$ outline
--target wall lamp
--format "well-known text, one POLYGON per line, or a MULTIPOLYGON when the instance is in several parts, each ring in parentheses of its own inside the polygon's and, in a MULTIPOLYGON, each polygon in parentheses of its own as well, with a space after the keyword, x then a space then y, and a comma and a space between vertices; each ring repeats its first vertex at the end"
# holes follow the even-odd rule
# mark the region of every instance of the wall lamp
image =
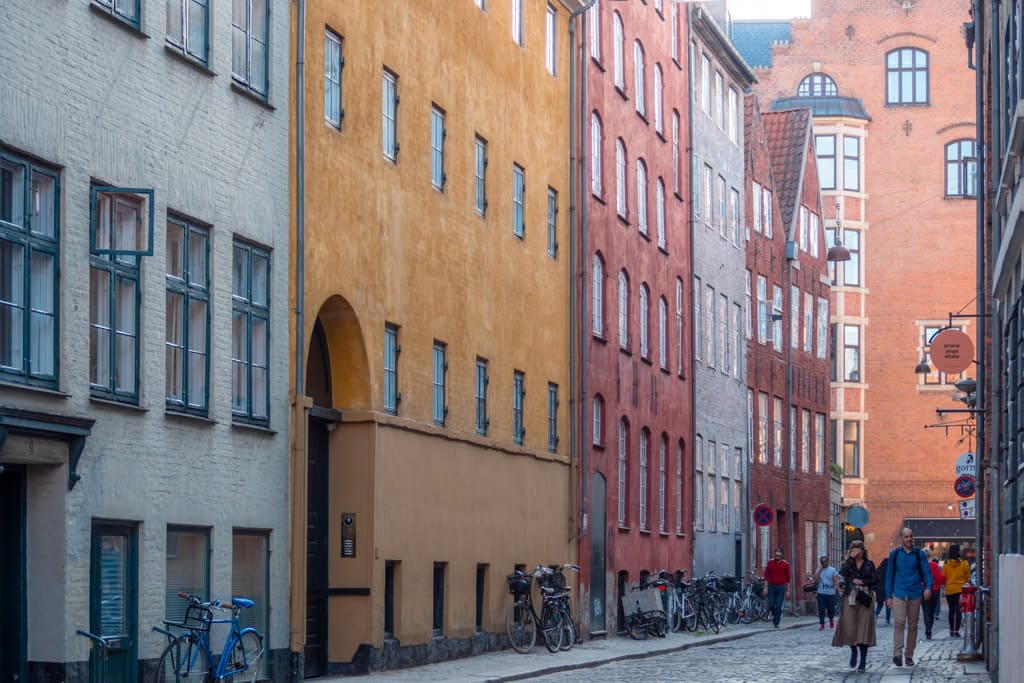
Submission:
POLYGON ((836 207, 836 229, 834 243, 828 250, 826 256, 826 260, 830 262, 842 262, 849 261, 851 257, 850 251, 842 244, 840 236, 841 234, 841 205, 837 200, 836 207))

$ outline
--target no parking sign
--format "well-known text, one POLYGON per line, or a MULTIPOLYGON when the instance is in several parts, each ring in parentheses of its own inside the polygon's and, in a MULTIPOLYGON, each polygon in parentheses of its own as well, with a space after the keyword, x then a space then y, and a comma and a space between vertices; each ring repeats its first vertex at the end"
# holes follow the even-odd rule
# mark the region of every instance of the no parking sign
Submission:
POLYGON ((753 518, 756 525, 761 527, 768 526, 773 522, 773 513, 770 507, 764 503, 754 508, 753 513, 753 518))

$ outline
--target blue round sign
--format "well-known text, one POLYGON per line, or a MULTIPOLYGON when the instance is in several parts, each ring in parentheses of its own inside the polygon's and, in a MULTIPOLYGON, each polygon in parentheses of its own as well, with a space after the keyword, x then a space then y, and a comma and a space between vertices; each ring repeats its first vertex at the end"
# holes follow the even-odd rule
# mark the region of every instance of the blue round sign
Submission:
POLYGON ((771 525, 773 518, 773 513, 770 507, 764 503, 754 508, 753 513, 753 518, 756 525, 761 527, 771 525))
POLYGON ((869 513, 865 507, 858 505, 854 505, 849 508, 847 512, 847 522, 854 527, 859 528, 863 527, 869 522, 869 513))
POLYGON ((957 495, 962 498, 968 498, 974 496, 975 492, 976 484, 974 477, 965 474, 956 479, 954 485, 954 489, 957 495))

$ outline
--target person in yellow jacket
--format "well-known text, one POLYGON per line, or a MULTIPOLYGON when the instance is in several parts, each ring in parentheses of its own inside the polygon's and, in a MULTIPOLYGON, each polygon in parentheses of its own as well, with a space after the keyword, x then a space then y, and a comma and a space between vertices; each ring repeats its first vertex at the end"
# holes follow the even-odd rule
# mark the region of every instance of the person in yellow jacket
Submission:
POLYGON ((958 544, 952 544, 949 549, 948 557, 942 568, 942 572, 945 578, 945 589, 949 615, 950 637, 959 637, 962 620, 959 604, 962 586, 970 580, 970 568, 968 562, 960 557, 960 548, 958 544))

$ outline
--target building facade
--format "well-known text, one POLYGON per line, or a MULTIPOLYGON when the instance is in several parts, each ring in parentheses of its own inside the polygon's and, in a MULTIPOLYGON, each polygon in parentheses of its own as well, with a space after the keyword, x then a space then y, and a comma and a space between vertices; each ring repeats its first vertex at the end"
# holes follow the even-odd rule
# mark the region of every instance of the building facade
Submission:
POLYGON ((282 1, 265 2, 265 12, 246 12, 250 4, 95 0, 57 4, 5 2, 0 48, 5 74, 0 85, 0 514, 0 582, 5 609, 0 621, 0 678, 7 681, 83 680, 89 672, 90 643, 77 629, 109 639, 106 679, 134 683, 150 675, 168 640, 151 627, 184 616, 179 590, 226 602, 238 595, 256 602, 241 618, 264 634, 263 677, 281 679, 287 672, 289 571, 287 325, 289 260, 287 163, 289 4, 282 1))
POLYGON ((515 569, 575 561, 576 502, 570 466, 570 367, 577 363, 570 346, 570 166, 570 59, 568 22, 575 3, 392 2, 310 3, 305 7, 305 129, 293 131, 302 146, 304 185, 293 190, 304 199, 304 305, 305 393, 310 400, 296 402, 291 501, 296 525, 292 548, 292 664, 306 677, 387 668, 465 655, 496 647, 510 600, 505 577, 515 569))
POLYGON ((693 340, 694 492, 694 573, 741 574, 744 570, 746 518, 744 506, 748 446, 745 419, 747 389, 743 313, 745 300, 746 248, 741 209, 745 203, 743 94, 756 79, 713 16, 700 4, 689 5, 690 97, 691 125, 690 148, 691 177, 692 299, 693 340))
POLYGON ((581 541, 581 630, 592 634, 624 630, 620 600, 645 572, 691 568, 691 398, 690 327, 688 319, 690 243, 685 198, 688 186, 685 148, 688 135, 686 12, 674 3, 614 3, 601 0, 586 13, 584 63, 586 128, 582 152, 587 159, 581 264, 589 274, 582 333, 584 374, 582 448, 586 450, 583 489, 585 529, 581 541))

